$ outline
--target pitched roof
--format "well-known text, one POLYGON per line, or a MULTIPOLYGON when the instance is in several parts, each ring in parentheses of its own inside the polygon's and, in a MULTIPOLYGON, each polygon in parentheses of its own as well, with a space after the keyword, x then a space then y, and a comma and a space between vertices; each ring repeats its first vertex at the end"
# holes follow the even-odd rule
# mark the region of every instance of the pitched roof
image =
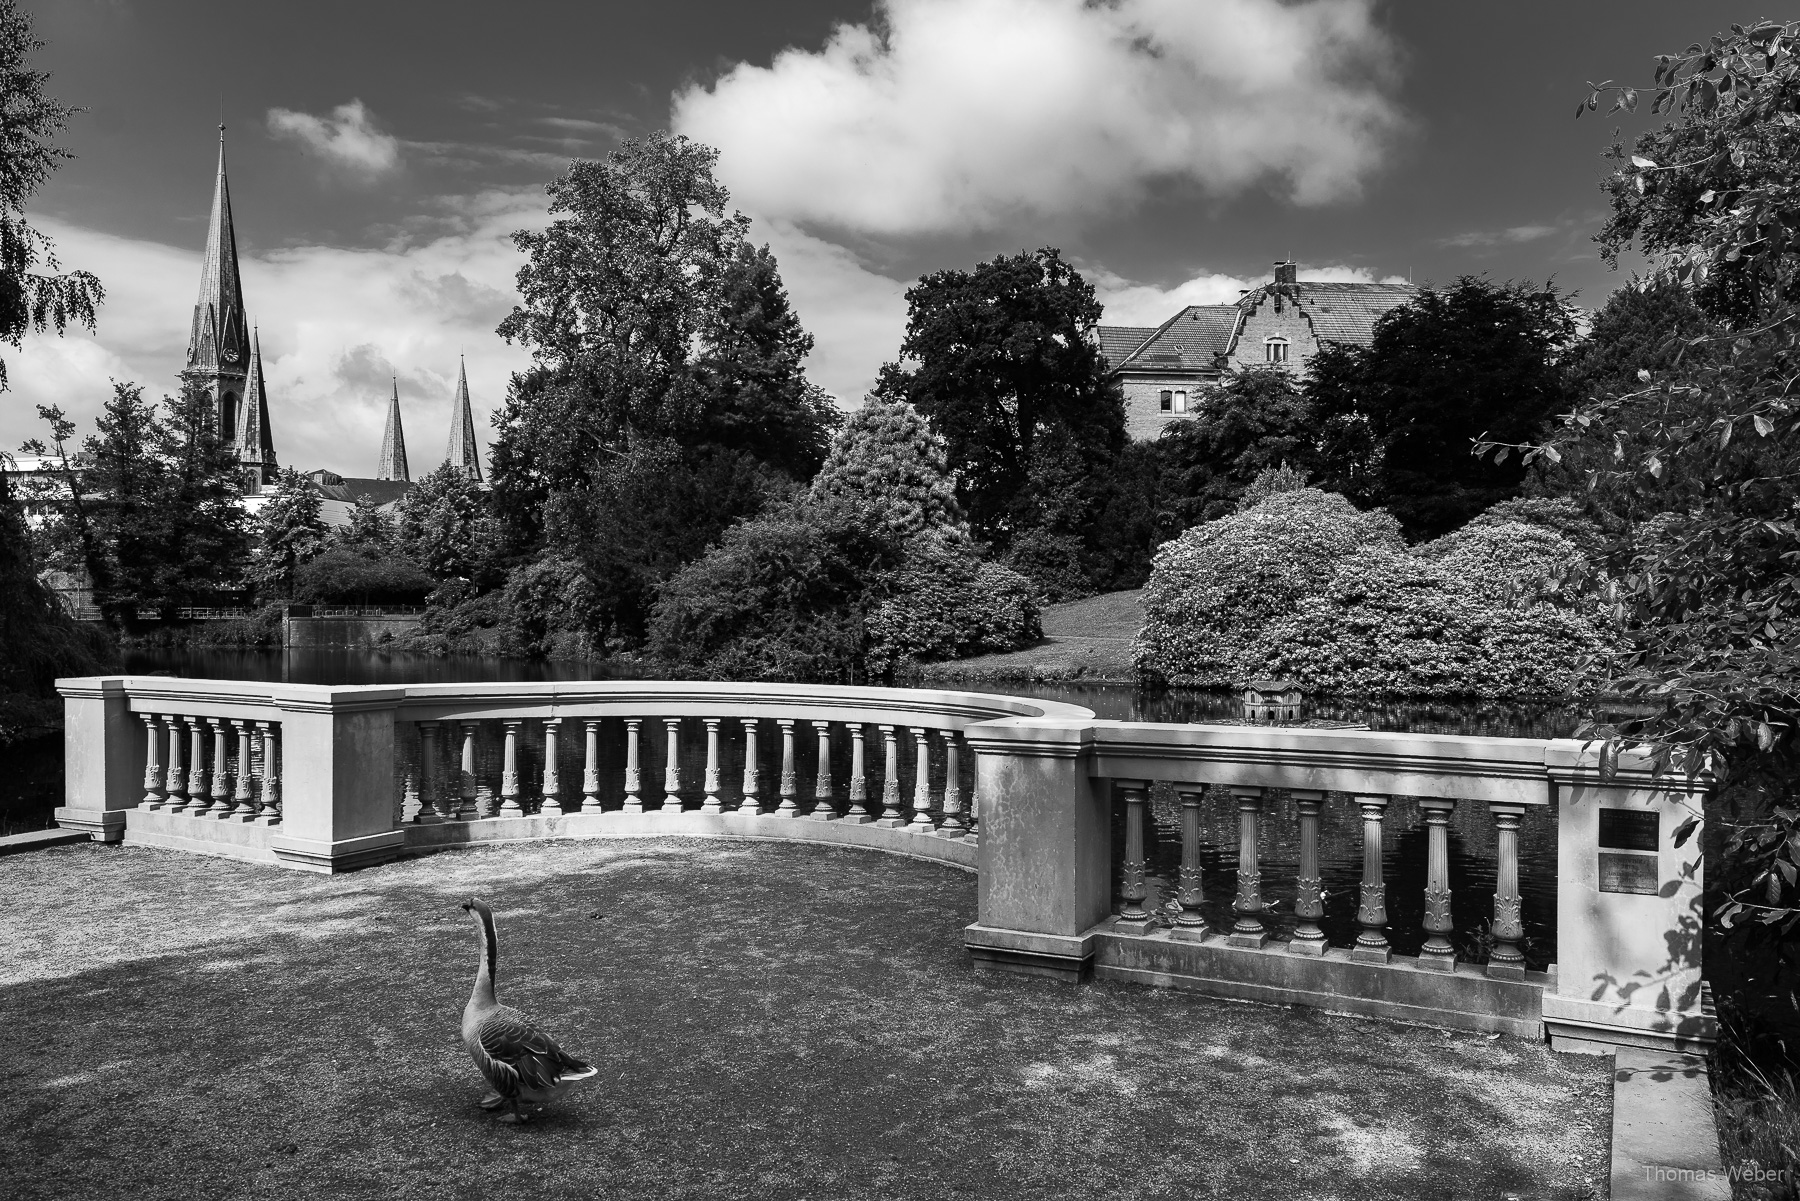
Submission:
POLYGON ((1116 326, 1098 326, 1097 331, 1101 351, 1111 365, 1122 365, 1139 346, 1158 331, 1158 327, 1116 326))
POLYGON ((407 481, 338 476, 330 471, 314 471, 306 476, 314 488, 322 497, 352 503, 362 496, 369 496, 378 505, 385 505, 397 500, 410 490, 412 485, 407 481))
POLYGON ((409 481, 410 477, 397 390, 397 378, 394 383, 378 465, 377 478, 386 481, 409 481))
POLYGON ((482 481, 479 447, 477 443, 467 382, 466 364, 460 367, 457 391, 453 404, 452 421, 445 462, 457 467, 471 480, 478 483, 482 481))
MULTIPOLYGON (((1372 343, 1375 324, 1388 311, 1413 299, 1419 292, 1412 284, 1402 284, 1300 281, 1296 284, 1281 285, 1291 297, 1297 289, 1299 306, 1311 323, 1315 335, 1320 341, 1367 347, 1372 343)), ((1274 285, 1266 285, 1246 295, 1240 305, 1247 314, 1267 296, 1274 285)))
MULTIPOLYGON (((1112 359, 1116 370, 1180 370, 1213 369, 1217 358, 1228 350, 1238 317, 1238 307, 1233 305, 1213 306, 1188 306, 1140 341, 1134 352, 1122 359, 1112 359)), ((1129 329, 1133 327, 1100 327, 1104 346, 1109 330, 1129 329)))

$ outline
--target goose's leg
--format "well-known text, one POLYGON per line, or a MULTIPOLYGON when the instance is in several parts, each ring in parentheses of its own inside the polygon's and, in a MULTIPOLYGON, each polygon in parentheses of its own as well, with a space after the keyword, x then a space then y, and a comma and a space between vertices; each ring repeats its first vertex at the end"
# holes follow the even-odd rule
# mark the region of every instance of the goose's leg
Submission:
POLYGON ((479 1102, 480 1107, 485 1110, 491 1110, 499 1108, 504 1103, 505 1099, 497 1090, 490 1090, 479 1102))
POLYGON ((510 1099, 510 1112, 502 1116, 501 1121, 510 1124, 523 1124, 529 1119, 520 1109, 518 1097, 516 1095, 510 1099))

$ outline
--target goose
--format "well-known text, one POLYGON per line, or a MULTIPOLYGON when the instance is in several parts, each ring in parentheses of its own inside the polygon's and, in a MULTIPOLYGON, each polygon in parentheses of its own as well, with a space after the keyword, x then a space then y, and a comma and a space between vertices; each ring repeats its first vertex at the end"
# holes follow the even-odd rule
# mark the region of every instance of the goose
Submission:
POLYGON ((521 1101, 540 1106, 565 1092, 574 1083, 594 1076, 598 1068, 567 1053, 522 1013, 497 1001, 494 988, 497 942, 492 910, 484 901, 472 898, 459 906, 477 920, 483 948, 472 992, 463 1012, 461 1035, 474 1063, 493 1088, 479 1103, 488 1111, 508 1104, 511 1110, 500 1120, 514 1124, 528 1120, 520 1109, 521 1101))

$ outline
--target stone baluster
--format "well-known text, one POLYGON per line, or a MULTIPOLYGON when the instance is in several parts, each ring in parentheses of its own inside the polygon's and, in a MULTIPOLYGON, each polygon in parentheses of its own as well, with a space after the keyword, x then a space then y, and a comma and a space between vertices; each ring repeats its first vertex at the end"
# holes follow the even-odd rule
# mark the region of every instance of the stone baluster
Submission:
POLYGON ((205 724, 203 718, 184 718, 189 734, 189 769, 187 781, 187 791, 189 802, 188 815, 193 816, 203 816, 210 807, 207 774, 205 768, 205 724))
POLYGON ((1236 897, 1232 907, 1237 916, 1228 940, 1231 945, 1258 948, 1267 944, 1268 935, 1261 919, 1267 909, 1261 893, 1259 860, 1260 822, 1264 789, 1259 786, 1230 786, 1230 793, 1236 800, 1239 818, 1239 859, 1236 897))
POLYGON ((164 801, 163 774, 160 756, 161 735, 155 715, 144 713, 139 715, 145 727, 147 736, 144 781, 145 794, 140 803, 145 808, 154 810, 160 808, 164 801))
POLYGON ((723 808, 720 757, 720 728, 722 719, 714 717, 703 718, 706 730, 706 763, 703 782, 704 798, 700 813, 723 813, 723 808))
POLYGON ((640 755, 640 730, 642 718, 626 718, 626 764, 624 770, 624 801, 622 812, 635 814, 643 812, 640 755))
POLYGON ((227 740, 229 723, 227 719, 211 718, 206 719, 212 731, 212 769, 210 773, 210 794, 213 805, 208 815, 220 819, 228 819, 233 812, 232 791, 229 775, 230 758, 227 740))
POLYGON ((946 770, 943 797, 943 823, 938 832, 946 838, 959 838, 967 833, 968 827, 963 817, 961 800, 959 747, 958 736, 955 731, 946 730, 943 734, 945 745, 946 770))
POLYGON ((459 814, 463 820, 474 820, 478 815, 476 804, 477 792, 477 749, 476 742, 478 727, 476 722, 466 721, 460 724, 462 738, 458 786, 460 799, 459 814))
POLYGON ((1383 820, 1388 797, 1359 795, 1354 798, 1361 809, 1363 822, 1363 871, 1357 920, 1360 927, 1351 955, 1352 960, 1380 963, 1388 963, 1392 954, 1384 931, 1387 923, 1382 857, 1382 836, 1383 820))
POLYGON ((1526 807, 1520 804, 1492 802, 1489 807, 1497 828, 1497 873, 1492 932, 1494 942, 1487 967, 1488 976, 1512 979, 1524 979, 1525 963, 1519 944, 1523 937, 1522 904, 1518 875, 1518 833, 1526 807))
POLYGON ((585 731, 584 762, 581 800, 572 811, 601 811, 599 757, 599 719, 585 719, 584 724, 585 731))
POLYGON ((849 808, 844 820, 856 824, 865 824, 872 820, 867 808, 867 792, 864 726, 859 722, 849 723, 849 732, 851 740, 851 763, 848 790, 849 808))
POLYGON ((910 832, 932 834, 937 831, 930 812, 930 757, 929 730, 923 727, 915 727, 916 757, 912 820, 906 827, 910 832))
POLYGON ((561 801, 561 791, 559 769, 559 737, 561 718, 544 718, 544 759, 541 784, 542 803, 539 811, 541 816, 560 816, 564 811, 561 801))
POLYGON ((744 767, 741 789, 741 799, 738 812, 746 814, 760 814, 760 772, 758 739, 760 719, 748 717, 740 719, 745 740, 744 767))
POLYGON ((1123 906, 1115 924, 1125 930, 1142 932, 1147 929, 1151 915, 1143 905, 1147 896, 1144 828, 1149 786, 1147 782, 1119 780, 1116 786, 1125 803, 1125 843, 1121 874, 1121 895, 1123 906))
POLYGON ((237 734, 237 767, 231 819, 242 822, 254 821, 256 811, 252 789, 253 770, 252 737, 252 722, 234 719, 231 723, 237 734))
POLYGON ((1456 803, 1454 799, 1423 798, 1418 801, 1427 828, 1428 844, 1428 876, 1424 895, 1425 905, 1423 927, 1427 934, 1418 959, 1418 967, 1451 972, 1455 967, 1455 949, 1449 938, 1453 928, 1448 868, 1448 824, 1456 803))
POLYGON ((681 812, 683 803, 680 795, 681 783, 679 765, 679 732, 682 719, 678 717, 665 717, 665 764, 663 788, 664 794, 661 811, 666 815, 672 816, 681 812))
POLYGON ((969 798, 968 813, 969 831, 964 837, 964 841, 973 844, 979 844, 980 822, 980 812, 979 789, 977 785, 972 787, 969 798))
POLYGON ((815 821, 830 821, 837 817, 832 798, 832 781, 830 759, 830 721, 814 720, 813 724, 817 737, 817 767, 814 785, 815 803, 810 816, 815 821))
POLYGON ((1204 894, 1200 857, 1201 845, 1202 790, 1197 786, 1176 789, 1181 805, 1182 833, 1182 856, 1178 880, 1177 899, 1181 910, 1170 937, 1195 941, 1201 941, 1206 935, 1206 925, 1202 910, 1204 894))
POLYGON ((257 725, 262 734, 262 765, 261 794, 257 817, 258 825, 275 826, 281 824, 281 795, 278 750, 278 727, 276 723, 259 721, 257 725))
POLYGON ((781 718, 776 721, 782 735, 782 751, 779 792, 779 803, 773 817, 792 818, 798 815, 797 796, 797 773, 795 763, 795 719, 781 718))
POLYGON ((1300 829, 1300 860, 1294 908, 1296 927, 1288 946, 1289 953, 1322 956, 1327 949, 1326 937, 1320 925, 1324 912, 1324 894, 1318 860, 1318 840, 1320 816, 1325 795, 1322 791, 1292 790, 1291 795, 1296 805, 1300 829))
POLYGON ((419 721, 417 725, 420 746, 419 809, 414 819, 417 824, 435 824, 454 816, 454 810, 445 797, 438 769, 438 723, 434 721, 419 721))
POLYGON ((523 816, 523 808, 520 802, 520 784, 517 760, 517 745, 519 729, 523 723, 519 720, 504 720, 502 724, 504 733, 503 754, 500 795, 501 799, 498 815, 502 817, 523 816))
POLYGON ((884 774, 880 812, 874 824, 886 828, 898 828, 905 825, 905 820, 900 811, 899 753, 897 727, 890 725, 880 725, 879 729, 884 741, 884 774))
POLYGON ((171 812, 182 812, 188 803, 186 795, 183 752, 185 737, 179 717, 172 715, 164 719, 168 737, 168 762, 166 770, 166 792, 165 809, 171 812))

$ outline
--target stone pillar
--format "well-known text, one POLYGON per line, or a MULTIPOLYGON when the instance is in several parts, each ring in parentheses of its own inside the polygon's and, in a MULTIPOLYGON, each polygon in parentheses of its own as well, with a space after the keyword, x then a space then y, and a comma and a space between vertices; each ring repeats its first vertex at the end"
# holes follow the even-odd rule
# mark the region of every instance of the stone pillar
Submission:
POLYGON ((1201 862, 1201 810, 1203 793, 1198 786, 1177 788, 1182 812, 1182 854, 1177 895, 1181 910, 1171 934, 1173 938, 1195 941, 1202 941, 1207 933, 1202 909, 1204 894, 1201 862))
POLYGON ((1290 794, 1295 802, 1300 830, 1300 857, 1295 906, 1296 927, 1287 949, 1290 953, 1321 957, 1327 949, 1326 936, 1319 925, 1324 913, 1322 879, 1318 863, 1319 820, 1325 794, 1321 791, 1292 790, 1290 794))
POLYGON ((673 816, 682 812, 682 800, 679 794, 681 786, 679 762, 679 732, 682 719, 678 717, 665 717, 663 721, 665 726, 665 764, 663 790, 664 794, 661 812, 668 816, 673 816))
POLYGON ((188 803, 185 790, 184 753, 185 738, 180 718, 172 715, 165 720, 168 737, 168 764, 166 774, 166 809, 172 812, 182 812, 188 803))
POLYGON ((559 742, 560 718, 552 717, 544 720, 544 761, 541 786, 542 800, 540 816, 559 816, 564 812, 560 797, 559 742))
POLYGON ((1374 795, 1358 795, 1354 799, 1361 809, 1364 839, 1363 869, 1357 918, 1360 929, 1351 952, 1351 959, 1364 962, 1388 963, 1392 954, 1384 931, 1387 923, 1382 856, 1382 834, 1384 814, 1389 797, 1374 795))
POLYGON ((644 813, 641 794, 642 788, 640 756, 640 730, 642 718, 625 718, 626 736, 626 764, 624 770, 624 801, 621 812, 631 814, 644 813))
MULTIPOLYGON (((138 763, 141 736, 130 712, 130 698, 123 679, 94 677, 57 681, 63 700, 64 726, 64 804, 55 810, 54 819, 62 828, 87 832, 94 840, 114 842, 124 837, 128 810, 139 805, 144 795, 144 775, 138 763)), ((173 796, 179 791, 179 766, 172 767, 166 791, 173 796)))
POLYGON ((520 783, 517 759, 517 742, 522 720, 504 720, 502 724, 504 732, 504 744, 500 794, 501 802, 498 812, 499 817, 515 817, 524 815, 520 799, 520 783))
POLYGON ((477 788, 477 751, 476 742, 478 727, 476 722, 465 721, 460 724, 462 738, 458 779, 458 793, 460 800, 458 815, 463 820, 475 820, 478 815, 476 806, 477 788))
POLYGON ((1268 942, 1268 935, 1261 919, 1267 910, 1261 894, 1259 857, 1260 819, 1264 789, 1259 786, 1231 786, 1230 791, 1237 803, 1239 818, 1239 864, 1237 872, 1237 890, 1232 909, 1237 915, 1229 939, 1230 945, 1260 948, 1268 942))
POLYGON ((930 813, 930 763, 929 730, 923 727, 914 727, 916 747, 916 760, 912 820, 906 828, 915 833, 933 834, 937 830, 930 813))
POLYGON ((758 738, 760 718, 741 718, 745 742, 744 770, 741 788, 742 796, 738 811, 747 814, 760 814, 760 775, 758 738))
POLYGON ((848 791, 849 809, 844 819, 855 824, 866 824, 872 820, 867 808, 867 792, 864 726, 859 722, 848 723, 852 752, 848 791))
POLYGON ((1115 926, 1128 932, 1142 932, 1146 930, 1151 916, 1143 904, 1147 896, 1144 828, 1148 797, 1149 782, 1121 780, 1116 782, 1116 787, 1125 804, 1125 845, 1121 871, 1121 896, 1123 905, 1115 926))
POLYGON ((454 808, 448 802, 438 768, 439 732, 438 723, 434 721, 416 722, 420 744, 420 807, 414 821, 419 824, 439 823, 454 815, 454 808))
POLYGON ((900 828, 906 823, 900 812, 899 756, 897 727, 890 725, 879 725, 884 742, 884 774, 880 813, 874 824, 886 828, 900 828))
POLYGON ((816 719, 813 723, 817 736, 817 769, 815 779, 815 804, 810 817, 818 821, 830 821, 837 817, 832 799, 832 781, 830 767, 830 722, 816 719))
POLYGON ((591 810, 598 813, 601 809, 598 740, 600 721, 596 719, 585 719, 584 724, 585 731, 584 764, 582 786, 583 794, 581 804, 577 807, 577 811, 591 810))
POLYGON ((1428 878, 1424 894, 1425 904, 1423 927, 1428 936, 1422 946, 1417 966, 1452 973, 1456 963, 1454 946, 1448 937, 1453 930, 1448 864, 1448 824, 1456 803, 1453 799, 1421 798, 1419 804, 1427 827, 1428 843, 1428 878))
POLYGON ((1512 979, 1524 979, 1525 963, 1518 944, 1523 939, 1522 902, 1518 877, 1518 833, 1525 809, 1524 805, 1496 803, 1489 806, 1497 828, 1497 874, 1492 931, 1494 945, 1490 953, 1486 972, 1489 976, 1512 979))
POLYGON ((707 756, 703 782, 704 797, 700 812, 707 813, 722 813, 723 809, 721 793, 720 758, 720 727, 722 719, 713 717, 703 718, 705 724, 707 756))
POLYGON ((943 800, 944 821, 938 832, 946 838, 960 838, 967 833, 968 828, 962 812, 958 734, 953 730, 945 730, 943 734, 945 744, 946 772, 943 800))
POLYGON ((404 688, 311 686, 294 690, 277 685, 270 686, 281 716, 282 819, 280 832, 269 839, 270 849, 285 866, 334 874, 385 861, 399 854, 406 839, 395 818, 396 715, 405 695, 404 688))
POLYGON ((210 773, 210 787, 212 806, 209 816, 222 819, 229 818, 233 810, 229 768, 230 758, 227 740, 229 723, 227 719, 209 718, 207 722, 212 731, 212 769, 210 773))
POLYGON ((278 727, 273 722, 259 721, 257 725, 260 731, 263 744, 261 794, 257 817, 258 825, 275 826, 281 824, 281 800, 280 773, 278 759, 278 727))
POLYGON ((777 809, 772 816, 786 818, 792 818, 798 815, 797 796, 797 774, 795 763, 794 728, 797 720, 788 718, 781 718, 776 721, 782 735, 782 753, 780 773, 779 802, 777 809))
POLYGON ((237 736, 237 768, 231 818, 241 822, 252 822, 257 814, 252 791, 253 762, 251 722, 243 720, 232 720, 237 736))
POLYGON ((144 713, 139 715, 146 731, 146 763, 143 782, 144 795, 140 803, 144 808, 152 810, 159 809, 164 802, 163 775, 160 759, 160 748, 161 736, 155 715, 144 713))

